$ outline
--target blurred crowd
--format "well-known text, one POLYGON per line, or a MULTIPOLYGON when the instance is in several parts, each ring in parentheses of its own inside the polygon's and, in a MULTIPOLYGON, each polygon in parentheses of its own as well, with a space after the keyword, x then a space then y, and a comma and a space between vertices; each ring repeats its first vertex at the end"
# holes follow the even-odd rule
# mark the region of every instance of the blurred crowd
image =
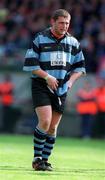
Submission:
POLYGON ((105 0, 47 0, 40 0, 42 1, 36 0, 0 0, 0 66, 14 66, 21 68, 24 60, 24 56, 25 52, 34 36, 35 33, 45 28, 50 26, 50 18, 53 11, 59 8, 64 8, 69 11, 72 17, 70 28, 70 33, 74 35, 81 43, 86 59, 86 64, 87 72, 92 73, 98 73, 100 76, 105 77, 105 17, 105 0))
POLYGON ((76 109, 81 120, 81 138, 87 138, 85 139, 97 136, 95 137, 105 138, 105 80, 103 79, 99 79, 97 80, 98 86, 94 87, 92 85, 94 84, 88 79, 83 82, 83 86, 78 90, 76 95, 77 97, 76 109))

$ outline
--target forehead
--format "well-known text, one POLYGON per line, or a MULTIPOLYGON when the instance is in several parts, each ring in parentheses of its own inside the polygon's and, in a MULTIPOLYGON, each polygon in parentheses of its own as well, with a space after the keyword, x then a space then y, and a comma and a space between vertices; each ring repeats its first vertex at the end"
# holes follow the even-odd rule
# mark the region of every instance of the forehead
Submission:
POLYGON ((60 15, 56 21, 61 22, 69 22, 70 20, 70 16, 65 17, 61 16, 60 15))

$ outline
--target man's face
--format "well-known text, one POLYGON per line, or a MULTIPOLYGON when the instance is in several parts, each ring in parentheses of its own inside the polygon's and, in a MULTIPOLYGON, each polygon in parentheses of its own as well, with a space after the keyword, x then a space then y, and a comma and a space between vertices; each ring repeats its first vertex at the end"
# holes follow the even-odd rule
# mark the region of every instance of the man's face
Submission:
POLYGON ((52 28, 55 33, 59 36, 61 36, 65 34, 68 30, 70 22, 70 17, 69 16, 67 17, 61 17, 63 16, 59 17, 56 21, 52 19, 51 23, 52 21, 52 28))

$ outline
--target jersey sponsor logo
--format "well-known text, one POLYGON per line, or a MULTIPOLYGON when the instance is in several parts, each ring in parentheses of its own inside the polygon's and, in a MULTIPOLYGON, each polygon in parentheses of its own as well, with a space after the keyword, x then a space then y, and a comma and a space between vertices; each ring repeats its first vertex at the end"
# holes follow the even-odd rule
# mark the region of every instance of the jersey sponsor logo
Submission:
POLYGON ((45 46, 44 49, 51 49, 51 47, 49 46, 45 46))
POLYGON ((66 66, 66 54, 63 52, 57 51, 59 52, 55 52, 53 53, 52 51, 51 56, 51 66, 62 66, 60 65, 65 66, 66 66))
POLYGON ((51 61, 51 66, 58 66, 63 65, 61 66, 66 66, 64 62, 63 61, 59 61, 55 60, 57 61, 51 61))

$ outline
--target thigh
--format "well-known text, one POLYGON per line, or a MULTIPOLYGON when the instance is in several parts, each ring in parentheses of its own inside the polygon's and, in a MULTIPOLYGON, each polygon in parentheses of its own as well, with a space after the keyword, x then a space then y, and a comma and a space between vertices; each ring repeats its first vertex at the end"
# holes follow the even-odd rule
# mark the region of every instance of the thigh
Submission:
POLYGON ((46 131, 49 129, 51 123, 52 117, 52 109, 50 105, 46 106, 41 106, 36 108, 35 110, 38 117, 38 127, 46 131))
POLYGON ((52 118, 51 122, 50 127, 56 127, 54 126, 58 127, 59 124, 62 117, 62 113, 57 112, 53 110, 52 113, 52 118))
POLYGON ((36 108, 35 110, 38 117, 38 120, 41 121, 46 121, 47 120, 51 121, 52 117, 52 109, 50 105, 46 105, 48 106, 41 106, 36 108))

